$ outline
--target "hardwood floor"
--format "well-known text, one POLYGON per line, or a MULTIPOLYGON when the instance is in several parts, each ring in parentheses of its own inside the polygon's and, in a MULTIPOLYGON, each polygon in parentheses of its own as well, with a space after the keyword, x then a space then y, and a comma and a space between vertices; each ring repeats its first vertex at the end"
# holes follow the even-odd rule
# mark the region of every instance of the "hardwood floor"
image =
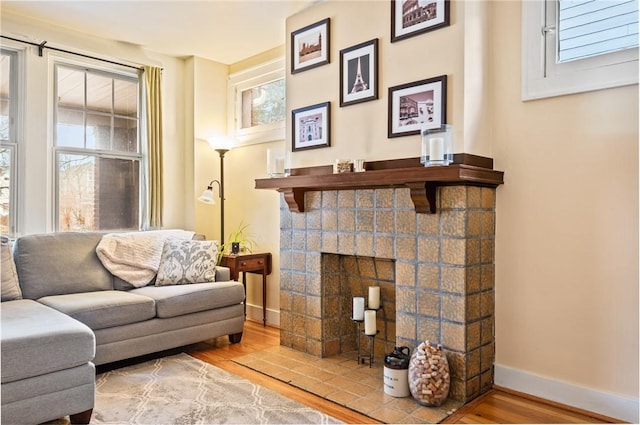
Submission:
MULTIPOLYGON (((229 344, 228 339, 225 337, 189 346, 186 352, 193 356, 279 393, 287 397, 326 413, 346 423, 354 423, 371 424, 380 422, 324 399, 257 372, 234 363, 232 359, 260 350, 279 345, 279 329, 253 322, 247 320, 241 344, 229 344)), ((568 407, 496 387, 480 397, 464 406, 448 418, 442 423, 459 423, 463 424, 482 423, 527 423, 532 424, 561 423, 621 423, 614 419, 568 407)))
POLYGON ((449 417, 442 423, 478 424, 508 423, 513 424, 590 423, 622 423, 611 418, 607 418, 600 415, 565 406, 528 395, 516 393, 508 390, 495 387, 477 399, 469 403, 449 417))

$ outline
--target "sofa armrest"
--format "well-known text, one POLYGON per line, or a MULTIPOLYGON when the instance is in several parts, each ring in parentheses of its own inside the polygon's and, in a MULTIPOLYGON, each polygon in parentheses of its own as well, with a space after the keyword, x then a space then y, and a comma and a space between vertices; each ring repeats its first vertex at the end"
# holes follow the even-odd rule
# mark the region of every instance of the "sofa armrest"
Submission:
POLYGON ((215 280, 219 282, 227 281, 231 281, 230 274, 230 269, 227 267, 222 266, 218 265, 217 267, 216 265, 216 271, 215 280))

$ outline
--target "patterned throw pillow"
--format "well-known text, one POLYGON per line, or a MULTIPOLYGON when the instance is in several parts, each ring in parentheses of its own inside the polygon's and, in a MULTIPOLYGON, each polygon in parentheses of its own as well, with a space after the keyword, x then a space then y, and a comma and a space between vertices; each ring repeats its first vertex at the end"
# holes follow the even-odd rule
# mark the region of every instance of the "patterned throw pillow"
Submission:
POLYGON ((0 244, 1 258, 1 263, 0 267, 1 275, 1 302, 19 299, 22 299, 22 295, 18 280, 16 269, 11 250, 11 244, 8 238, 2 235, 0 244))
POLYGON ((211 282, 215 281, 215 267, 218 255, 218 241, 181 240, 167 240, 164 244, 163 251, 155 284, 157 286, 211 282))

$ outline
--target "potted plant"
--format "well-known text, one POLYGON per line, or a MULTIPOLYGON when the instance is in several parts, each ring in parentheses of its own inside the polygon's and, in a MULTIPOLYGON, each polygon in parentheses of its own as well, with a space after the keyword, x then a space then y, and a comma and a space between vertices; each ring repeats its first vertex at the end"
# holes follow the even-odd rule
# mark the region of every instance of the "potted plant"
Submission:
POLYGON ((231 232, 229 236, 227 241, 220 247, 220 260, 223 254, 227 251, 232 254, 237 254, 243 251, 253 252, 252 251, 255 242, 251 236, 247 232, 248 225, 246 225, 241 222, 237 230, 231 232))

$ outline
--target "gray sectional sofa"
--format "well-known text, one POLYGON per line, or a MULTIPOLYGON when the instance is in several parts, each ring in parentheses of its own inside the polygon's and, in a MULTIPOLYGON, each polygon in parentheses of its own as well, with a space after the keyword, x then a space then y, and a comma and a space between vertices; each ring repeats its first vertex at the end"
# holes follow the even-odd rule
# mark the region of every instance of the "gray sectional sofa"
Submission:
POLYGON ((225 335, 234 343, 241 340, 244 322, 243 300, 245 296, 242 284, 229 280, 229 269, 217 266, 215 282, 133 288, 104 268, 95 251, 103 235, 99 233, 55 233, 24 236, 14 242, 13 252, 21 296, 5 302, 5 274, 3 270, 3 301, 1 307, 1 359, 2 423, 39 423, 72 414, 72 422, 88 423, 94 403, 95 366, 181 346, 225 335))

